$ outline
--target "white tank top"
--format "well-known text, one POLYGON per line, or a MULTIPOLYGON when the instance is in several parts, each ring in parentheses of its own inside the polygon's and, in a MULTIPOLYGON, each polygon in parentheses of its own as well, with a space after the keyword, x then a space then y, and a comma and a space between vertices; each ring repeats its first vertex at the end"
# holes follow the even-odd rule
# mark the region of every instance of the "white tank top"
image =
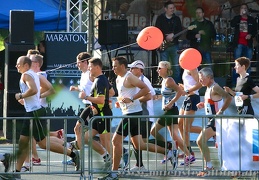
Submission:
POLYGON ((116 85, 118 92, 118 99, 123 116, 124 115, 128 114, 142 111, 142 108, 139 100, 137 99, 132 102, 128 103, 126 103, 122 102, 122 99, 125 98, 130 98, 132 97, 138 92, 137 87, 129 88, 124 87, 124 84, 123 86, 126 77, 131 73, 129 72, 128 72, 122 77, 118 76, 116 79, 116 85))
MULTIPOLYGON (((169 103, 174 97, 175 95, 175 91, 172 89, 166 87, 165 85, 166 79, 163 79, 162 83, 161 84, 162 103, 162 110, 163 110, 165 105, 169 103)), ((172 107, 177 106, 177 105, 176 101, 172 106, 172 107)))
MULTIPOLYGON (((189 74, 187 70, 184 70, 182 77, 183 82, 184 86, 184 90, 188 90, 192 87, 197 83, 195 79, 189 74)), ((196 91, 193 92, 198 95, 199 95, 199 93, 197 89, 196 91)))
MULTIPOLYGON (((40 83, 39 76, 34 72, 31 69, 25 72, 25 74, 27 74, 33 78, 35 83, 38 90, 38 91, 35 95, 28 97, 24 98, 24 105, 26 112, 31 112, 40 109, 42 107, 40 101, 40 83)), ((28 89, 28 87, 21 79, 19 83, 20 87, 21 93, 25 93, 28 89)))
MULTIPOLYGON (((40 98, 41 106, 46 108, 48 106, 47 99, 48 98, 40 98)), ((45 77, 47 80, 47 73, 43 71, 39 72, 36 73, 40 76, 41 75, 45 77)))
POLYGON ((215 101, 211 99, 211 93, 212 87, 214 87, 216 83, 215 82, 209 87, 207 87, 204 97, 205 103, 204 101, 205 114, 208 115, 215 115, 219 110, 220 109, 222 108, 224 101, 223 103, 223 99, 219 100, 220 101, 215 101))
MULTIPOLYGON (((89 96, 91 91, 91 88, 93 83, 90 79, 89 76, 90 78, 90 72, 88 71, 84 72, 81 73, 80 83, 78 87, 79 87, 80 91, 82 91, 83 90, 86 94, 87 95, 89 96)), ((82 99, 84 100, 81 101, 85 104, 93 104, 88 100, 82 99)))

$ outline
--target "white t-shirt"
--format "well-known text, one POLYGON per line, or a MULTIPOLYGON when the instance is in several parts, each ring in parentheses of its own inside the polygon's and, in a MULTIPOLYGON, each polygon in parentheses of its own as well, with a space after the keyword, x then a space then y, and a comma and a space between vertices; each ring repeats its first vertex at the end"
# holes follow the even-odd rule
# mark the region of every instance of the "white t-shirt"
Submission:
MULTIPOLYGON (((145 83, 148 87, 152 96, 152 97, 156 94, 154 89, 149 79, 143 75, 138 78, 145 83)), ((154 114, 154 110, 153 99, 152 99, 150 100, 149 100, 145 103, 147 103, 147 109, 149 113, 150 116, 153 116, 154 114)), ((154 122, 155 120, 155 118, 150 118, 150 121, 154 122)), ((138 91, 140 90, 138 87, 138 91)))
MULTIPOLYGON (((87 94, 85 95, 90 95, 91 89, 93 83, 90 79, 89 76, 90 78, 90 72, 88 71, 84 72, 82 72, 81 75, 80 82, 78 87, 80 91, 83 91, 87 94)), ((85 104, 91 104, 91 102, 87 100, 83 99, 82 102, 85 104)))

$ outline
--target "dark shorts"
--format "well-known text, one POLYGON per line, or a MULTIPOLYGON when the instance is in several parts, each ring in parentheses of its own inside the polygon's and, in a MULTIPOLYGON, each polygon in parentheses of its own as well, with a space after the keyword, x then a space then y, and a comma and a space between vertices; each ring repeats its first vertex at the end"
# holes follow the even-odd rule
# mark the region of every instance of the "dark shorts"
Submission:
MULTIPOLYGON (((43 117, 46 116, 46 112, 45 108, 42 108, 35 111, 25 113, 24 117, 33 117, 32 123, 33 122, 32 134, 37 143, 43 140, 47 135, 47 123, 46 119, 39 119, 39 117, 43 117)), ((20 134, 24 136, 30 136, 30 120, 28 119, 24 119, 23 122, 21 132, 20 134)))
POLYGON ((213 118, 211 118, 208 122, 206 126, 206 128, 210 128, 210 127, 214 130, 212 131, 216 131, 215 123, 215 119, 213 118))
POLYGON ((91 110, 91 106, 86 106, 86 107, 81 113, 79 117, 83 119, 85 123, 85 125, 89 126, 88 125, 88 118, 89 120, 92 116, 91 110))
MULTIPOLYGON (((141 128, 140 124, 141 122, 140 118, 130 118, 124 117, 126 118, 123 118, 117 128, 116 133, 120 135, 125 137, 128 136, 129 132, 131 135, 131 137, 133 137, 137 135, 141 135, 141 128)), ((141 116, 142 115, 142 111, 139 112, 127 114, 128 116, 139 115, 141 116)))
POLYGON ((184 100, 181 108, 182 109, 185 111, 189 111, 194 110, 192 111, 197 111, 197 106, 196 106, 200 101, 200 96, 196 94, 192 94, 194 95, 187 96, 184 100))
MULTIPOLYGON (((95 129, 100 134, 101 134, 105 133, 110 132, 111 124, 111 119, 109 118, 103 118, 101 119, 94 119, 93 123, 92 124, 92 129, 95 129)), ((91 106, 87 106, 82 112, 80 116, 85 122, 85 125, 88 126, 88 117, 90 120, 92 116, 93 118, 92 109, 91 111, 91 106)), ((96 116, 112 116, 112 112, 110 108, 106 107, 108 108, 103 108, 103 110, 102 112, 95 115, 96 116)))
POLYGON ((147 120, 148 121, 141 121, 140 124, 140 132, 142 136, 142 138, 148 138, 150 136, 150 132, 152 124, 152 122, 147 120))
MULTIPOLYGON (((178 124, 178 119, 177 117, 171 118, 164 118, 162 117, 158 119, 157 123, 160 124, 160 125, 165 127, 166 126, 170 126, 172 124, 178 124)), ((166 111, 164 115, 179 115, 179 111, 177 106, 174 106, 173 108, 167 111, 166 111)))

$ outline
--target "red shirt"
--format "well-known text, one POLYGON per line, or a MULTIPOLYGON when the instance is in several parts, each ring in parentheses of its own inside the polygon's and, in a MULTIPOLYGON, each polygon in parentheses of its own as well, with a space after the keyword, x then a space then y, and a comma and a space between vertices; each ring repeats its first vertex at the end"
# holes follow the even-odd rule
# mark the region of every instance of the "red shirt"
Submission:
POLYGON ((238 44, 241 44, 247 46, 248 44, 247 39, 245 37, 247 36, 248 32, 247 18, 245 18, 241 17, 240 24, 239 29, 240 27, 240 30, 238 44))

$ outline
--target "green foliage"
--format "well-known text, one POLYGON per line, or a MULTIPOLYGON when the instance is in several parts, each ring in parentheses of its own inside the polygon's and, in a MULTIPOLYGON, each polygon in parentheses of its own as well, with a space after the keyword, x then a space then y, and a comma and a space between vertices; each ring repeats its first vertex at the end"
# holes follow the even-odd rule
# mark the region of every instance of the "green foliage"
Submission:
POLYGON ((8 30, 4 29, 0 29, 0 50, 1 52, 4 48, 3 40, 8 36, 9 32, 8 30))

